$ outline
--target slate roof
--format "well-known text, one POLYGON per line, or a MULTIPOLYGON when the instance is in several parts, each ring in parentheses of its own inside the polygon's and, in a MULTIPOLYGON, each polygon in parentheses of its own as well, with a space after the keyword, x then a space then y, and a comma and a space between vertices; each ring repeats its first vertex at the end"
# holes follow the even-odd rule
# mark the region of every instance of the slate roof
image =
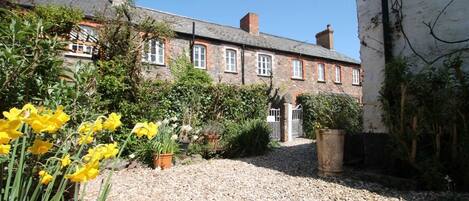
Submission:
MULTIPOLYGON (((147 16, 157 20, 163 20, 169 22, 175 32, 186 34, 192 34, 192 23, 195 22, 196 29, 195 34, 197 36, 244 45, 270 50, 276 50, 286 52, 299 54, 355 64, 360 64, 360 62, 334 50, 330 50, 321 46, 282 37, 272 35, 261 32, 258 36, 250 34, 242 29, 213 23, 173 14, 152 9, 137 6, 135 12, 139 16, 136 20, 142 19, 147 16)), ((87 17, 91 17, 100 12, 110 10, 111 4, 108 0, 18 0, 17 2, 24 6, 34 6, 34 4, 54 4, 70 6, 82 9, 87 17)))

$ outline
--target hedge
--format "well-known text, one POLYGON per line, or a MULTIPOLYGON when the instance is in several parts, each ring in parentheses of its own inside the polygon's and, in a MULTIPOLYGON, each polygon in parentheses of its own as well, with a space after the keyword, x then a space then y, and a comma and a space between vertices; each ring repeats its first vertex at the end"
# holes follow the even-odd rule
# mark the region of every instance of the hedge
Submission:
POLYGON ((326 93, 316 94, 317 95, 309 94, 302 94, 297 98, 297 102, 302 105, 303 111, 303 127, 307 136, 311 138, 315 138, 315 128, 319 126, 323 128, 343 129, 350 133, 359 133, 362 129, 362 108, 356 99, 348 95, 326 93))

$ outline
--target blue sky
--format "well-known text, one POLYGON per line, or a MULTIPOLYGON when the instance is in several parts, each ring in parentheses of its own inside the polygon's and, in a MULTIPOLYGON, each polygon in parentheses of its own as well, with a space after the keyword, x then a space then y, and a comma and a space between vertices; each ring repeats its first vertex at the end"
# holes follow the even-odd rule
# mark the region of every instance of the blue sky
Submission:
POLYGON ((290 38, 301 41, 306 41, 312 43, 316 43, 315 34, 325 29, 327 24, 331 24, 334 30, 335 46, 336 50, 358 60, 359 58, 359 43, 357 31, 358 27, 357 23, 356 6, 355 0, 136 0, 137 5, 150 8, 207 21, 229 26, 239 27, 239 21, 247 12, 253 12, 259 14, 260 31, 266 33, 290 38))

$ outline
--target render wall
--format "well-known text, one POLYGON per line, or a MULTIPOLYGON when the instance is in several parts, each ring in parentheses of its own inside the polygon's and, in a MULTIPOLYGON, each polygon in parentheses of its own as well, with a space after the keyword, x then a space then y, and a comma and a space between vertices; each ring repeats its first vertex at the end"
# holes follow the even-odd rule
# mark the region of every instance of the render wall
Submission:
MULTIPOLYGON (((357 0, 359 37, 361 42, 360 52, 363 70, 366 72, 363 82, 364 126, 364 132, 377 133, 385 133, 386 129, 381 120, 382 113, 378 99, 381 86, 383 79, 383 72, 385 66, 381 0, 372 1, 368 0, 357 0)), ((461 47, 468 47, 469 43, 457 44, 449 44, 440 42, 431 36, 428 27, 422 22, 434 22, 440 12, 446 5, 450 1, 436 0, 413 0, 409 1, 403 0, 402 9, 404 16, 402 23, 403 29, 412 47, 428 61, 433 60, 438 57, 461 47)), ((455 2, 443 13, 435 27, 436 34, 447 40, 459 40, 469 38, 469 2, 463 0, 455 2)), ((392 10, 392 5, 397 0, 388 0, 390 17, 392 32, 392 42, 393 46, 392 50, 394 57, 403 57, 416 66, 414 70, 418 70, 426 65, 411 49, 400 29, 397 18, 392 10)), ((468 68, 469 58, 467 53, 462 55, 465 62, 465 67, 468 68)), ((442 60, 440 60, 433 65, 441 65, 442 60)))

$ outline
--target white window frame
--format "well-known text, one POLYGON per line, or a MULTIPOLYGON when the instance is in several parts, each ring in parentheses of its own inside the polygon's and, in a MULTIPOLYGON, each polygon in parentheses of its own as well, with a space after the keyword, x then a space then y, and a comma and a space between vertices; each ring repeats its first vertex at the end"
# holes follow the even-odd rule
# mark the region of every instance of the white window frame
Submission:
POLYGON ((342 67, 338 65, 336 65, 335 68, 335 83, 341 83, 341 71, 342 67))
POLYGON ((357 68, 353 68, 352 71, 352 84, 355 85, 360 85, 360 69, 357 68))
POLYGON ((325 64, 323 63, 318 63, 317 65, 318 81, 323 82, 325 81, 325 73, 326 75, 325 71, 326 70, 325 68, 325 64))
POLYGON ((146 63, 152 64, 163 65, 165 64, 165 46, 164 42, 153 39, 149 39, 151 40, 146 41, 145 47, 142 54, 142 61, 146 63), (152 53, 152 49, 156 50, 154 51, 156 52, 152 53), (154 59, 151 58, 153 57, 154 59))
POLYGON ((229 72, 236 73, 237 71, 237 66, 238 60, 237 62, 238 56, 238 52, 236 49, 230 48, 225 48, 225 72, 229 72), (230 55, 230 53, 234 53, 234 57, 233 59, 233 55, 230 55), (235 63, 232 63, 233 62, 235 63))
POLYGON ((303 62, 300 60, 296 59, 292 61, 292 68, 293 74, 292 78, 299 79, 303 79, 303 62))
POLYGON ((195 44, 193 48, 193 59, 194 67, 197 68, 202 69, 206 69, 207 63, 207 47, 204 45, 199 44, 195 44), (195 50, 199 48, 200 53, 197 54, 198 51, 195 50), (201 51, 202 50, 204 51, 201 51))
POLYGON ((79 25, 80 29, 84 31, 88 35, 84 36, 80 33, 76 33, 78 36, 78 38, 73 38, 72 34, 71 32, 70 36, 73 40, 68 44, 69 50, 65 55, 83 57, 87 58, 91 58, 93 54, 94 48, 94 46, 89 44, 91 43, 87 41, 88 37, 88 36, 92 36, 96 37, 96 33, 95 28, 90 26, 84 25, 79 25))
POLYGON ((272 54, 262 53, 257 53, 256 58, 256 71, 257 75, 262 76, 271 76, 273 71, 274 58, 272 54), (264 61, 260 61, 262 60, 261 57, 264 58, 270 58, 270 62, 264 61))

